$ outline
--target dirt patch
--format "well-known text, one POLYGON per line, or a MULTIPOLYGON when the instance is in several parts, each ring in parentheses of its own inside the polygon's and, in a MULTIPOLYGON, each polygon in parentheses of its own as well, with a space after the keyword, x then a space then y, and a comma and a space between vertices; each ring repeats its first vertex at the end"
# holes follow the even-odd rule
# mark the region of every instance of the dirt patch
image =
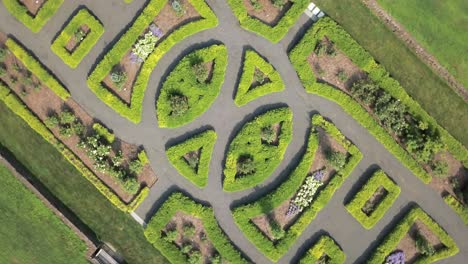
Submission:
POLYGON ((276 26, 276 25, 281 19, 284 15, 291 7, 293 3, 288 0, 283 1, 285 5, 281 8, 277 7, 273 4, 271 0, 243 0, 244 4, 246 7, 248 15, 259 20, 268 25, 272 27, 276 26))
POLYGON ((258 87, 271 82, 271 81, 266 74, 263 73, 260 69, 256 68, 255 67, 254 76, 254 77, 250 86, 248 90, 249 91, 253 90, 258 87), (257 77, 257 76, 259 76, 258 80, 257 77))
POLYGON ((204 258, 204 263, 209 263, 209 258, 214 255, 218 254, 214 246, 208 239, 204 228, 203 223, 200 219, 188 214, 178 211, 177 211, 170 221, 162 231, 167 234, 168 231, 176 230, 178 234, 173 242, 181 249, 186 245, 190 245, 201 253, 204 258), (188 236, 187 234, 184 234, 184 226, 190 226, 194 228, 193 235, 188 236))
POLYGON ((77 32, 80 31, 81 33, 82 34, 77 33, 69 40, 65 48, 66 48, 69 53, 73 53, 79 46, 82 42, 87 36, 90 32, 90 28, 85 24, 84 24, 82 25, 81 25, 77 31, 77 32))
POLYGON ((18 0, 18 2, 27 8, 28 12, 28 14, 32 16, 33 17, 35 17, 43 5, 47 0, 18 0))
POLYGON ((165 36, 169 35, 171 33, 176 29, 188 23, 198 20, 203 19, 197 11, 188 0, 178 0, 182 7, 183 7, 184 11, 182 15, 177 15, 173 9, 169 0, 165 5, 160 12, 154 19, 153 22, 163 31, 165 36))
POLYGON ((197 173, 198 171, 199 161, 201 153, 201 147, 200 149, 186 153, 183 157, 188 165, 197 173))
POLYGON ((370 216, 375 210, 375 209, 388 193, 388 192, 383 186, 379 186, 375 192, 373 194, 365 203, 361 209, 363 213, 364 213, 368 216, 370 216))
MULTIPOLYGON (((429 185, 439 193, 439 194, 444 195, 448 193, 456 197, 452 183, 456 179, 462 188, 468 183, 468 170, 464 167, 462 163, 454 158, 448 151, 444 153, 440 153, 436 155, 435 160, 438 161, 443 161, 447 162, 448 166, 448 170, 447 177, 438 177, 434 176, 431 181, 429 185)), ((430 170, 429 166, 424 167, 428 170, 430 170)))

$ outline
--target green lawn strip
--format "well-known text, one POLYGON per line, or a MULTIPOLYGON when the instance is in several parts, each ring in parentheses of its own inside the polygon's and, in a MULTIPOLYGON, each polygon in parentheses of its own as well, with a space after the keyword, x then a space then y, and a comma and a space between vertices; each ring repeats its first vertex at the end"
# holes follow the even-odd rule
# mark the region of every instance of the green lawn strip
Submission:
POLYGON ((194 51, 183 58, 172 71, 163 83, 157 102, 157 115, 159 126, 172 128, 181 126, 192 121, 205 112, 212 104, 220 92, 224 79, 227 63, 227 51, 225 45, 214 45, 194 51), (208 80, 204 82, 198 81, 193 68, 195 64, 213 62, 212 77, 208 80), (186 108, 184 112, 175 113, 171 100, 171 97, 175 95, 186 98, 186 108))
POLYGON ((66 160, 68 160, 77 170, 81 172, 82 176, 95 186, 95 188, 118 208, 123 211, 130 212, 134 211, 149 193, 149 188, 145 186, 141 189, 139 194, 128 204, 125 203, 91 171, 88 168, 68 147, 59 141, 48 128, 44 125, 40 119, 36 117, 10 89, 0 83, 0 100, 12 111, 22 119, 35 131, 40 135, 60 152, 66 160))
POLYGON ((204 0, 188 0, 198 12, 203 19, 190 22, 178 28, 165 38, 161 43, 157 44, 154 50, 148 57, 143 64, 132 89, 131 104, 129 105, 123 101, 102 84, 102 80, 106 77, 115 65, 118 64, 126 53, 133 45, 155 17, 161 10, 168 1, 150 0, 144 9, 132 25, 105 56, 99 63, 88 78, 87 83, 90 88, 100 99, 117 112, 124 117, 135 123, 139 123, 141 120, 142 106, 144 95, 149 79, 150 75, 163 55, 173 47, 177 43, 189 36, 206 29, 214 27, 218 25, 218 19, 204 0))
POLYGON ((33 32, 35 33, 39 32, 46 23, 55 13, 60 7, 65 0, 51 0, 45 1, 38 11, 38 12, 34 17, 30 14, 26 6, 25 6, 18 0, 3 0, 3 3, 8 11, 33 32))
POLYGON ((453 196, 449 194, 444 197, 444 201, 459 215, 465 224, 466 225, 468 225, 468 207, 460 202, 453 196))
POLYGON ((267 112, 257 116, 251 121, 245 124, 230 144, 226 159, 224 171, 224 179, 223 190, 230 192, 238 191, 252 187, 260 183, 268 177, 276 168, 282 160, 287 147, 292 139, 292 113, 290 109, 286 107, 282 107, 267 112), (263 143, 261 135, 263 128, 270 127, 277 123, 281 124, 277 145, 263 143), (243 157, 250 157, 253 161, 254 172, 242 176, 237 175, 238 171, 239 161, 243 157))
POLYGON ((392 95, 403 102, 408 108, 410 113, 426 123, 432 128, 436 129, 447 148, 454 156, 465 164, 468 163, 468 150, 454 138, 445 130, 437 124, 435 120, 431 117, 414 101, 409 96, 399 84, 396 80, 392 79, 382 66, 376 63, 368 53, 356 42, 338 25, 330 19, 323 18, 307 31, 303 38, 294 49, 290 52, 290 59, 296 69, 299 77, 308 92, 320 95, 337 103, 372 134, 394 155, 408 168, 423 181, 427 184, 431 179, 431 177, 408 152, 401 147, 369 114, 364 108, 352 98, 341 91, 323 83, 318 83, 311 68, 306 60, 306 58, 313 50, 317 42, 325 35, 329 37, 341 51, 345 53, 351 60, 369 74, 369 77, 392 95))
POLYGON ((76 68, 84 57, 85 57, 97 42, 104 32, 104 28, 100 21, 93 16, 87 9, 81 9, 72 19, 52 44, 51 49, 54 53, 62 59, 65 63, 72 68, 76 68), (71 54, 65 47, 74 36, 78 29, 79 30, 82 25, 86 25, 90 28, 88 33, 76 49, 71 54))
POLYGON ((325 187, 318 192, 309 207, 305 208, 300 216, 286 232, 284 238, 274 243, 270 240, 252 223, 250 219, 262 214, 267 214, 295 194, 302 184, 307 176, 319 144, 317 132, 313 129, 309 137, 307 145, 307 149, 298 165, 281 185, 274 190, 257 201, 249 204, 243 205, 234 209, 233 216, 236 223, 246 236, 266 257, 275 262, 279 260, 289 249, 306 228, 314 219, 319 211, 324 208, 335 192, 349 175, 362 158, 362 155, 358 148, 348 141, 340 131, 331 123, 325 120, 320 115, 315 115, 312 119, 312 127, 320 126, 332 137, 339 143, 346 148, 350 156, 345 167, 335 174, 325 187))
POLYGON ((209 130, 196 135, 176 145, 172 146, 166 150, 166 154, 170 162, 179 172, 183 176, 199 187, 203 187, 206 186, 208 180, 209 168, 210 163, 215 142, 217 137, 216 132, 212 130, 209 130), (200 150, 200 151, 196 168, 190 166, 184 157, 184 155, 190 152, 200 150))
MULTIPOLYGON (((371 12, 361 1, 348 0, 336 1, 318 0, 314 2, 331 17, 343 26, 346 31, 364 47, 368 50, 377 61, 382 64, 393 77, 397 79, 411 97, 416 101, 441 125, 464 145, 468 147, 468 136, 466 132, 468 124, 468 116, 464 113, 468 112, 468 105, 438 76, 413 53, 378 17, 374 16, 371 12)), ((441 132, 442 135, 448 132, 441 132)))
POLYGON ((265 23, 260 20, 249 15, 247 11, 246 7, 243 1, 235 0, 228 0, 228 2, 235 15, 238 19, 240 23, 241 27, 253 32, 269 40, 274 43, 278 42, 285 36, 288 31, 294 24, 311 1, 305 0, 291 0, 292 4, 290 8, 283 16, 275 26, 271 26, 265 23))
POLYGON ((245 54, 242 74, 234 101, 237 106, 241 106, 247 104, 247 103, 267 94, 284 90, 285 86, 283 81, 278 73, 273 66, 253 50, 247 50, 245 54), (262 72, 269 81, 252 88, 250 87, 255 80, 254 76, 256 69, 262 72))
POLYGON ((48 69, 47 69, 27 51, 23 47, 22 45, 11 38, 8 38, 5 44, 10 51, 22 62, 27 69, 31 72, 43 83, 49 88, 58 96, 62 99, 66 100, 70 97, 70 93, 66 89, 50 72, 48 69))
MULTIPOLYGON (((68 208, 88 227, 92 230, 101 241, 108 242, 122 254, 128 263, 167 263, 163 256, 147 242, 144 236, 142 227, 129 215, 119 210, 106 199, 88 180, 83 177, 81 172, 62 155, 54 145, 50 144, 27 123, 0 100, 0 121, 5 127, 0 128, 0 143, 12 152, 16 159, 26 167, 37 179, 43 183, 48 190, 68 208)), ((3 94, 2 88, 0 94, 3 94)), ((71 263, 67 261, 63 263, 71 263)))
POLYGON ((468 33, 465 26, 468 24, 468 6, 464 0, 434 1, 427 2, 422 0, 410 1, 396 0, 398 1, 382 0, 376 1, 404 26, 426 50, 433 54, 444 67, 467 88, 468 86, 468 57, 459 54, 468 54, 468 47, 465 40, 468 39, 468 33), (419 7, 424 6, 424 8, 419 7))
POLYGON ((300 260, 300 264, 320 263, 319 259, 325 255, 328 256, 328 262, 325 263, 334 264, 342 264, 345 262, 346 256, 339 246, 335 242, 330 236, 324 235, 306 252, 304 257, 300 260))
POLYGON ((395 227, 392 231, 390 231, 375 250, 367 262, 370 264, 379 264, 384 263, 386 258, 396 247, 400 241, 407 233, 416 220, 420 221, 425 225, 434 233, 445 247, 436 251, 434 255, 420 255, 415 263, 432 263, 442 259, 445 259, 458 253, 459 249, 451 237, 436 222, 419 207, 414 207, 409 212, 395 227))
POLYGON ((187 259, 181 251, 176 245, 165 240, 162 236, 161 232, 177 211, 185 213, 200 219, 206 232, 208 239, 219 253, 222 259, 230 263, 247 263, 240 253, 230 241, 218 224, 212 208, 197 203, 180 193, 176 192, 171 195, 158 210, 149 222, 144 232, 147 239, 157 249, 168 259, 173 263, 187 263, 187 259))
POLYGON ((350 202, 345 206, 349 213, 361 223, 366 229, 370 229, 381 219, 397 198, 401 190, 382 170, 377 170, 362 187, 350 202), (375 208, 369 216, 364 213, 362 209, 367 200, 371 198, 374 193, 380 185, 388 192, 375 208))
POLYGON ((66 263, 88 263, 85 256, 87 248, 85 243, 48 208, 30 191, 19 182, 11 173, 7 168, 0 164, 0 180, 2 183, 2 190, 0 193, 0 210, 2 213, 0 217, 0 245, 2 249, 0 252, 0 262, 5 263, 55 263, 59 264, 66 263))

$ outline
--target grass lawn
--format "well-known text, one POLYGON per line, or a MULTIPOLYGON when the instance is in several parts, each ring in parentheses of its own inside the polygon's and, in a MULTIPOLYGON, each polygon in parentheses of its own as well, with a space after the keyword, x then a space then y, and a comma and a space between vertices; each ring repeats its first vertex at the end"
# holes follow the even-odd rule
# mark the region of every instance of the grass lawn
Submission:
POLYGON ((2 184, 2 190, 0 193, 0 236, 0 263, 38 263, 50 264, 55 263, 59 264, 66 263, 88 263, 85 257, 86 244, 48 208, 30 191, 19 182, 11 173, 7 168, 0 164, 0 181, 2 184))
POLYGON ((380 5, 384 8, 408 30, 426 50, 433 54, 442 65, 457 79, 467 88, 468 86, 468 62, 468 46, 467 42, 468 38, 468 32, 466 28, 468 24, 468 2, 465 0, 414 0, 410 1, 404 0, 377 0, 380 5))
MULTIPOLYGON (((101 241, 109 242, 123 255, 128 263, 167 263, 166 259, 144 238, 143 229, 129 214, 124 213, 115 207, 103 196, 97 191, 95 187, 84 178, 71 164, 67 162, 59 152, 31 129, 25 122, 10 111, 4 104, 0 102, 0 122, 3 126, 0 130, 0 143, 12 152, 19 161, 34 175, 84 223, 92 230, 101 241)), ((62 263, 72 263, 66 260, 62 263)))
POLYGON ((377 61, 384 65, 394 78, 396 78, 411 96, 432 116, 436 119, 439 124, 445 128, 464 145, 468 147, 468 133, 465 132, 468 128, 468 105, 440 78, 435 74, 411 51, 376 17, 372 14, 370 10, 359 1, 351 0, 332 1, 326 0, 316 0, 315 3, 327 13, 332 18, 336 21, 360 43, 364 48, 370 52, 377 61))

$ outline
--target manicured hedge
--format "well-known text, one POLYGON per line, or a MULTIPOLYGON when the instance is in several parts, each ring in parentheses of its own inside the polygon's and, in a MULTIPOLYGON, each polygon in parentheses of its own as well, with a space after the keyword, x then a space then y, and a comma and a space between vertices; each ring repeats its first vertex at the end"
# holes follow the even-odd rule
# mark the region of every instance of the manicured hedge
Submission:
POLYGON ((149 188, 147 187, 142 188, 138 194, 129 205, 126 204, 110 189, 91 171, 88 168, 68 147, 60 142, 52 133, 23 103, 11 90, 0 83, 0 98, 5 104, 9 108, 20 117, 33 129, 47 141, 55 147, 73 166, 109 200, 113 204, 122 211, 131 212, 136 209, 139 205, 149 193, 149 188))
POLYGON ((401 190, 382 170, 377 170, 362 187, 350 202, 345 206, 349 213, 355 217, 366 229, 370 229, 381 219, 397 198, 401 190), (369 217, 362 210, 362 208, 368 199, 370 199, 380 185, 388 192, 385 196, 379 203, 369 217))
POLYGON ((265 23, 258 19, 251 16, 247 12, 246 6, 243 1, 235 0, 228 0, 228 2, 235 15, 238 19, 242 27, 259 35, 262 36, 275 43, 280 41, 284 37, 288 31, 294 24, 306 8, 310 2, 309 0, 290 0, 292 3, 292 5, 288 11, 284 15, 277 24, 273 27, 265 23))
POLYGON ((115 139, 115 135, 102 125, 98 123, 94 123, 93 126, 94 131, 99 135, 105 139, 106 139, 107 142, 111 144, 113 143, 115 139))
POLYGON ((52 17, 62 4, 65 0, 46 0, 40 8, 38 12, 35 17, 30 15, 27 8, 21 4, 19 0, 3 0, 3 3, 8 11, 14 16, 28 28, 35 33, 40 31, 47 21, 52 17))
POLYGON ((461 203, 453 196, 449 194, 444 197, 444 201, 461 217, 465 224, 466 225, 468 225, 468 207, 465 205, 461 203))
POLYGON ((420 256, 415 263, 432 263, 437 261, 454 255, 458 253, 459 249, 452 239, 436 222, 419 207, 413 207, 410 211, 395 227, 390 233, 388 233, 381 243, 376 249, 373 254, 367 262, 370 264, 379 264, 383 263, 388 255, 393 251, 400 241, 407 233, 416 220, 420 221, 430 229, 438 238, 445 247, 442 249, 437 250, 435 254, 431 256, 425 255, 420 256))
POLYGON ((314 159, 319 142, 317 133, 314 128, 309 137, 307 145, 307 149, 298 165, 280 186, 270 193, 255 202, 238 207, 234 209, 233 216, 236 223, 250 241, 266 256, 271 260, 275 262, 281 258, 289 249, 306 228, 314 219, 319 211, 324 208, 335 192, 349 175, 362 158, 362 155, 358 148, 345 138, 343 134, 332 124, 319 115, 315 115, 312 119, 312 127, 320 126, 339 143, 345 147, 350 155, 344 168, 334 175, 325 187, 319 191, 310 205, 306 208, 295 222, 286 231, 284 238, 275 243, 268 239, 250 220, 250 219, 259 215, 268 213, 280 205, 285 201, 295 194, 302 184, 307 176, 311 165, 314 159))
POLYGON ((62 59, 66 64, 72 68, 76 68, 84 57, 85 57, 97 42, 104 32, 104 28, 100 21, 93 16, 87 9, 81 9, 71 20, 69 23, 55 40, 52 44, 51 49, 54 53, 62 59), (83 24, 87 25, 90 30, 86 36, 76 49, 71 54, 66 48, 66 46, 75 33, 83 24))
POLYGON ((230 144, 226 159, 224 171, 224 180, 223 189, 229 192, 238 191, 252 187, 260 183, 268 177, 282 161, 284 153, 292 138, 292 113, 290 109, 286 107, 271 110, 263 114, 257 116, 251 121, 246 123, 230 144), (262 144, 261 133, 261 129, 275 124, 280 122, 281 126, 278 141, 278 145, 262 144), (236 175, 237 171, 238 159, 246 155, 253 157, 253 162, 255 169, 255 173, 240 177, 236 175))
POLYGON ((468 162, 468 151, 445 130, 437 124, 435 120, 426 113, 405 91, 396 80, 390 77, 389 73, 380 65, 355 41, 342 28, 329 18, 322 18, 310 29, 306 33, 303 38, 290 53, 290 59, 294 66, 307 92, 317 94, 335 102, 338 104, 364 127, 375 137, 394 155, 409 169, 425 183, 430 182, 431 177, 411 155, 398 144, 394 140, 385 129, 380 126, 359 103, 345 93, 326 84, 317 82, 313 72, 306 59, 308 55, 312 52, 319 40, 326 36, 333 41, 335 45, 353 61, 357 65, 368 74, 369 78, 407 106, 412 115, 428 124, 430 128, 437 130, 448 149, 454 156, 466 165, 468 162))
POLYGON ((217 222, 212 208, 196 203, 181 193, 176 192, 171 195, 158 210, 149 222, 144 232, 147 239, 157 249, 172 263, 187 263, 187 259, 180 251, 175 244, 168 242, 162 238, 162 232, 161 232, 177 211, 188 214, 200 219, 203 223, 204 228, 208 239, 213 245, 219 253, 221 257, 230 263, 248 263, 233 245, 220 227, 217 222))
POLYGON ((164 82, 161 89, 157 102, 157 112, 158 122, 160 127, 168 127, 172 128, 181 126, 190 122, 205 112, 211 105, 219 94, 221 87, 223 83, 227 64, 227 51, 225 45, 212 45, 212 46, 194 51, 183 58, 172 71, 164 82), (193 61, 209 62, 214 61, 211 79, 205 83, 201 83, 197 80, 192 68, 193 61), (188 98, 189 109, 183 115, 172 115, 172 110, 170 100, 170 96, 174 94, 182 95, 188 98))
POLYGON ((207 183, 209 171, 209 167, 215 142, 217 137, 216 132, 212 130, 209 130, 194 136, 181 143, 171 147, 166 150, 166 155, 171 163, 179 172, 183 176, 199 187, 204 187, 207 183), (197 169, 197 171, 188 165, 187 161, 182 157, 189 152, 201 149, 197 169))
POLYGON ((44 84, 63 100, 67 100, 70 96, 70 94, 64 87, 47 69, 17 42, 9 37, 5 44, 10 51, 22 62, 27 69, 31 72, 44 84))
POLYGON ((269 63, 263 58, 259 54, 252 50, 247 50, 245 54, 244 61, 243 71, 239 83, 234 101, 237 106, 241 106, 247 104, 247 103, 267 94, 284 90, 285 86, 284 83, 279 74, 270 63, 269 63), (257 68, 262 72, 268 77, 269 81, 252 89, 250 89, 252 83, 254 79, 254 73, 257 68))
POLYGON ((316 263, 325 253, 329 258, 329 264, 342 264, 346 261, 346 256, 344 253, 331 237, 327 236, 328 235, 323 235, 306 253, 304 257, 300 260, 300 264, 307 264, 316 263))
POLYGON ((119 63, 122 58, 138 39, 140 35, 148 26, 156 15, 157 15, 167 2, 159 0, 151 0, 140 14, 139 16, 127 31, 104 57, 99 63, 88 78, 87 82, 92 91, 109 106, 123 116, 135 123, 139 123, 141 120, 142 106, 144 94, 149 80, 150 75, 163 55, 177 43, 189 36, 206 29, 214 27, 218 24, 218 19, 204 0, 188 0, 200 14, 203 19, 190 22, 175 30, 160 43, 156 47, 143 64, 141 69, 132 89, 131 104, 129 106, 117 96, 110 91, 102 84, 102 80, 107 76, 114 66, 119 63))

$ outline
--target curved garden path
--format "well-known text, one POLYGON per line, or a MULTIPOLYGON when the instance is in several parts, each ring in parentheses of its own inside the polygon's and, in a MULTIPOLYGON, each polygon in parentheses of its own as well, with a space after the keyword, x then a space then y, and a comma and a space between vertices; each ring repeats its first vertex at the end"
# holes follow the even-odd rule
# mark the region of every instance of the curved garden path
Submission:
POLYGON ((279 263, 295 262, 320 234, 328 233, 340 244, 347 256, 347 263, 362 263, 378 241, 401 217, 410 203, 417 203, 443 227, 460 247, 460 253, 446 261, 439 263, 463 263, 468 257, 468 249, 465 245, 468 230, 459 217, 444 202, 439 195, 410 172, 371 135, 336 104, 323 98, 306 93, 287 57, 287 52, 312 22, 304 14, 280 43, 274 44, 240 28, 236 19, 225 1, 219 0, 206 0, 219 18, 219 26, 192 36, 177 44, 163 56, 151 76, 144 100, 142 122, 136 125, 121 117, 97 98, 86 85, 86 79, 90 70, 120 33, 124 32, 126 27, 144 5, 144 0, 137 0, 128 5, 120 1, 67 1, 37 35, 33 34, 7 12, 4 6, 0 4, 0 31, 11 34, 27 47, 68 87, 74 99, 92 115, 114 130, 117 136, 129 142, 144 145, 153 167, 159 178, 147 198, 135 212, 146 221, 173 190, 181 190, 196 200, 213 206, 219 224, 237 247, 255 263, 271 263, 244 236, 234 222, 230 208, 240 203, 256 200, 282 182, 301 157, 309 130, 311 113, 319 113, 330 119, 363 153, 363 159, 326 206, 304 232, 279 263), (164 78, 181 57, 196 48, 219 42, 224 43, 228 48, 229 61, 222 91, 209 110, 188 125, 174 129, 158 128, 155 112, 156 94, 164 78), (280 105, 288 105, 294 113, 293 128, 294 137, 287 150, 283 161, 269 178, 257 187, 236 193, 226 193, 222 191, 222 172, 225 153, 230 141, 244 123, 258 113, 280 105), (361 176, 378 165, 389 174, 401 188, 401 194, 384 218, 371 230, 367 231, 345 210, 343 204, 350 192, 359 186, 361 176), (75 70, 68 68, 50 49, 51 42, 75 9, 81 5, 86 5, 104 24, 106 31, 98 43, 75 70), (214 128, 218 136, 212 158, 208 185, 203 189, 197 188, 179 174, 169 163, 165 155, 165 146, 209 127, 214 128), (283 92, 264 96, 240 108, 234 105, 233 98, 240 69, 243 48, 251 46, 268 59, 281 75, 287 87, 283 92))

